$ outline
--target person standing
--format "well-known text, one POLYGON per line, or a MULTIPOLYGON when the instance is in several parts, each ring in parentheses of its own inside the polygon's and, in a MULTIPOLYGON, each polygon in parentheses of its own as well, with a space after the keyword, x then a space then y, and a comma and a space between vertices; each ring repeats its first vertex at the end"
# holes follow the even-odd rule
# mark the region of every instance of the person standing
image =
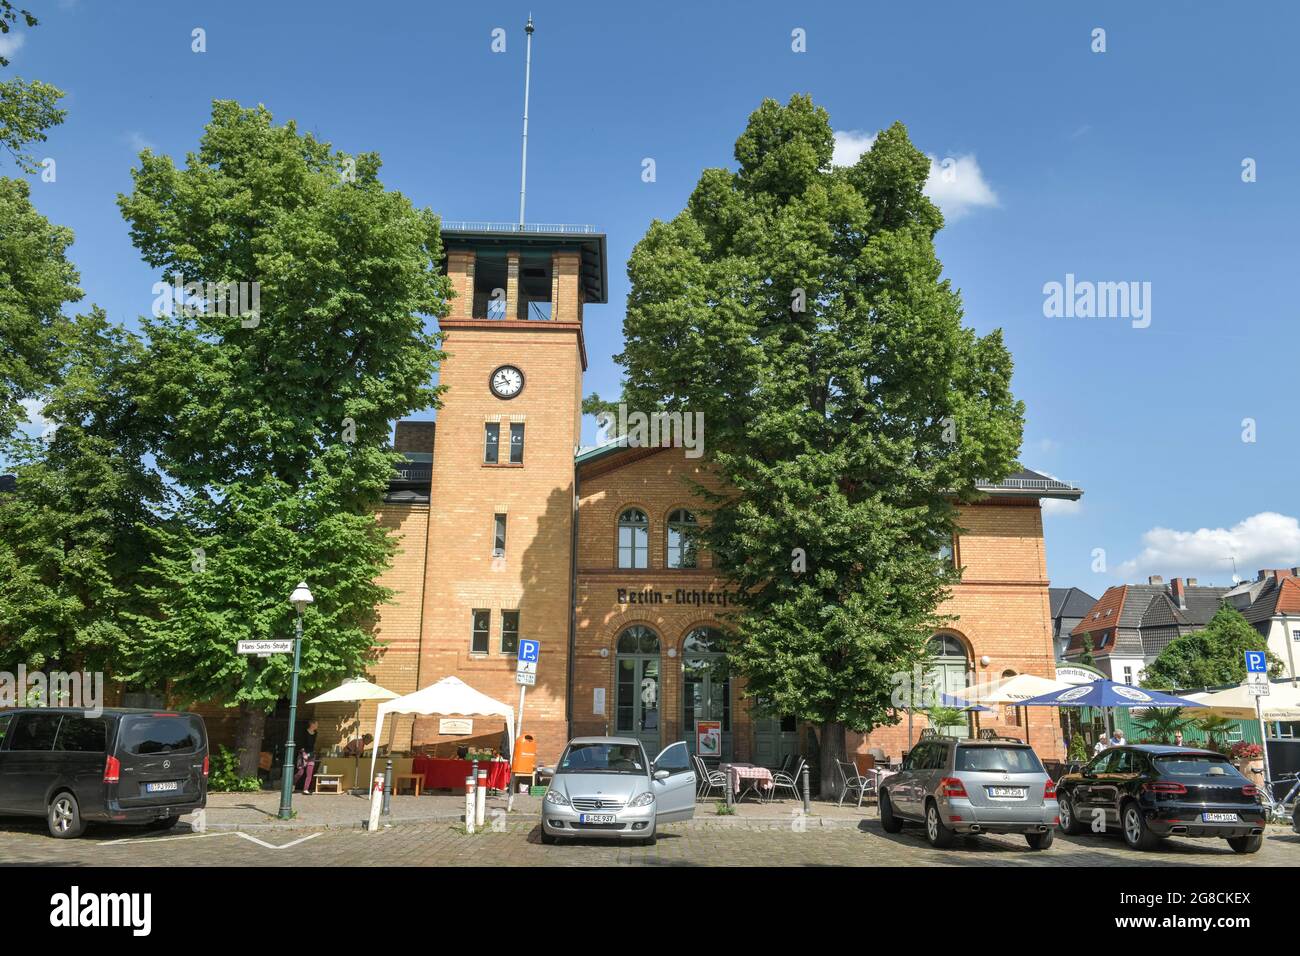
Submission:
POLYGON ((317 720, 309 719, 304 730, 299 736, 296 742, 295 770, 295 788, 300 778, 302 781, 302 793, 309 793, 314 773, 318 724, 317 720))
POLYGON ((1109 744, 1108 740, 1104 733, 1099 735, 1093 749, 1094 756, 1100 754, 1108 748, 1109 744))

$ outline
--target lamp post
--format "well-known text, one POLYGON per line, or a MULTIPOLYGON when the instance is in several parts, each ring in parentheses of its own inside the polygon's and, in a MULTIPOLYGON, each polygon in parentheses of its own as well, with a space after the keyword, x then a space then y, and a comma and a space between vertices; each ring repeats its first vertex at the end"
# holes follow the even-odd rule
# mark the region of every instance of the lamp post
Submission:
POLYGON ((280 819, 287 820, 292 817, 292 791, 294 764, 296 709, 302 635, 302 615, 304 607, 313 603, 313 596, 305 583, 300 583, 294 590, 289 599, 296 610, 296 625, 290 697, 289 718, 282 779, 281 802, 278 815, 280 819))

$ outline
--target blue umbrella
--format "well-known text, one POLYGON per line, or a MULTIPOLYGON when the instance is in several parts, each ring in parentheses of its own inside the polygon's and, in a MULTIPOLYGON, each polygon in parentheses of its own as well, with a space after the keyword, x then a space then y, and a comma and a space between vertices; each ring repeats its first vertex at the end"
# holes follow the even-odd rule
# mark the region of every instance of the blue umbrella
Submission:
POLYGON ((1049 706, 1064 707, 1085 706, 1134 708, 1157 707, 1197 707, 1204 706, 1198 702, 1155 691, 1103 679, 1086 684, 1055 691, 1019 702, 1019 706, 1049 706))

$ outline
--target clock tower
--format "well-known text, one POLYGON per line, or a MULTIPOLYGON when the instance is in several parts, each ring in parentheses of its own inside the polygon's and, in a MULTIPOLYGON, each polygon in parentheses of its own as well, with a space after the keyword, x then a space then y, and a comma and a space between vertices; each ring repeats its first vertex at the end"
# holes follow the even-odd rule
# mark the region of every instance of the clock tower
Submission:
MULTIPOLYGON (((433 452, 419 675, 421 687, 452 674, 496 700, 517 705, 516 650, 520 638, 541 642, 536 684, 528 689, 522 731, 536 735, 539 759, 554 759, 566 741, 574 598, 575 452, 579 443, 583 373, 586 367, 583 326, 585 304, 607 302, 604 235, 584 226, 533 226, 447 223, 441 233, 454 294, 449 314, 440 322, 445 354, 439 382, 446 387, 437 417, 433 452)), ((500 721, 479 719, 472 734, 488 745, 487 733, 500 733, 500 721)), ((438 742, 437 725, 427 721, 417 730, 415 744, 438 742)))

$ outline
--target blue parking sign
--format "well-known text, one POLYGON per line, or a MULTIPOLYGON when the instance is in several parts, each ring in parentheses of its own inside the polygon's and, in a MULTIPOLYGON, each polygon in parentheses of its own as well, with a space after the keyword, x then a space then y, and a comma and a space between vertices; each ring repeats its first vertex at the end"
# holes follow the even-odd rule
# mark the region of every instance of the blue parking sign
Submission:
POLYGON ((1248 673, 1267 673, 1266 658, 1265 653, 1261 651, 1245 651, 1245 658, 1246 668, 1248 673))
POLYGON ((518 660, 528 662, 537 662, 539 657, 539 649, 540 645, 538 641, 530 640, 520 640, 518 650, 518 660))

